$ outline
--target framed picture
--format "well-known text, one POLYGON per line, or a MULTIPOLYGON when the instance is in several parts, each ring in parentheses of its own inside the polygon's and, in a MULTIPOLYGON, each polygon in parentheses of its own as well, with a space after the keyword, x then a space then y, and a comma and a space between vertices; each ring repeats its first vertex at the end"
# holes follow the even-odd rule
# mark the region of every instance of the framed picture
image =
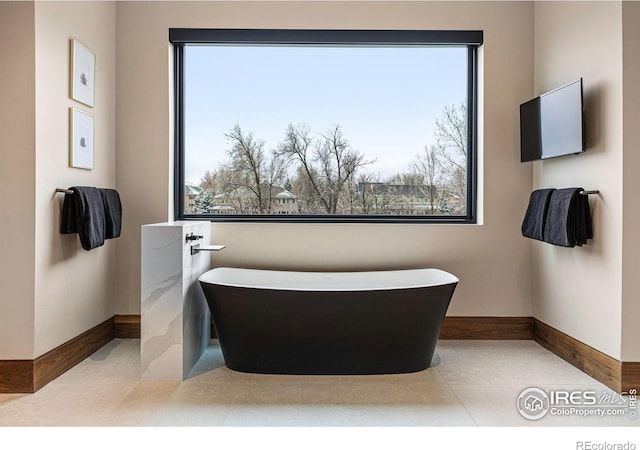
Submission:
POLYGON ((90 107, 94 107, 95 75, 95 56, 91 51, 76 40, 71 40, 71 55, 70 60, 71 64, 70 89, 71 97, 76 100, 90 107))
POLYGON ((69 165, 72 167, 86 169, 94 169, 94 117, 75 108, 70 108, 70 154, 69 165))

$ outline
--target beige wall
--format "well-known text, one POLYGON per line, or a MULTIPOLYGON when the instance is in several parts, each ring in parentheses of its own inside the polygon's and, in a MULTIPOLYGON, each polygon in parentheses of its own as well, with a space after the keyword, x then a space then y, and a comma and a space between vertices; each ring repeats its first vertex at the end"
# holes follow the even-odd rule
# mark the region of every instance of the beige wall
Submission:
POLYGON ((640 178, 639 174, 640 162, 640 127, 638 123, 640 116, 640 60, 638 52, 640 47, 640 2, 624 2, 622 7, 623 27, 623 83, 624 89, 623 112, 623 133, 624 163, 623 178, 624 198, 623 235, 622 310, 622 361, 640 361, 640 229, 640 178))
POLYGON ((0 48, 0 144, 0 246, 2 253, 0 261, 0 360, 31 358, 33 353, 34 329, 33 321, 35 224, 35 81, 34 9, 33 3, 9 2, 0 2, 0 40, 3 44, 0 48))
POLYGON ((116 2, 37 2, 35 8, 36 80, 36 188, 35 315, 35 356, 40 355, 114 315, 115 255, 116 247, 115 240, 107 240, 102 247, 86 251, 81 248, 78 235, 63 235, 59 234, 61 205, 64 195, 55 193, 55 189, 78 185, 116 188, 115 161, 115 134, 116 2), (96 55, 95 107, 91 108, 69 98, 70 42, 71 38, 80 41, 96 55), (94 170, 72 168, 68 166, 69 142, 69 110, 71 106, 95 116, 94 170))
POLYGON ((579 186, 600 190, 600 195, 590 197, 594 223, 594 239, 590 244, 581 248, 568 249, 533 241, 533 305, 534 317, 619 360, 621 353, 621 297, 623 202, 622 165, 623 161, 622 116, 623 95, 622 84, 622 19, 620 2, 536 2, 534 9, 534 77, 535 95, 583 77, 586 115, 587 151, 584 155, 534 162, 534 188, 579 186))
POLYGON ((59 235, 62 196, 55 193, 55 188, 76 185, 115 187, 115 3, 97 2, 52 3, 48 2, 0 2, 0 37, 3 43, 0 58, 7 63, 0 66, 0 121, 3 127, 0 136, 0 195, 3 212, 0 218, 0 285, 2 289, 0 300, 0 359, 33 359, 114 315, 115 245, 110 241, 102 248, 86 252, 80 248, 77 235, 59 235), (69 42, 71 38, 79 39, 97 54, 96 107, 91 110, 69 99, 69 42), (89 111, 96 117, 95 171, 68 168, 69 106, 89 111))
POLYGON ((435 225, 213 224, 213 240, 229 247, 214 257, 214 264, 257 267, 339 270, 380 268, 439 267, 455 274, 462 280, 448 312, 453 315, 530 316, 531 312, 530 242, 520 236, 520 227, 531 185, 531 167, 519 163, 518 105, 532 95, 533 8, 530 2, 325 2, 252 2, 120 2, 117 9, 118 64, 117 81, 117 185, 124 199, 125 216, 123 236, 118 242, 118 285, 116 311, 121 314, 140 313, 140 225, 167 220, 170 215, 170 167, 171 161, 168 32, 169 27, 416 29, 484 29, 483 71, 481 116, 484 123, 484 134, 481 138, 482 160, 480 191, 484 197, 481 225, 467 226, 435 225))

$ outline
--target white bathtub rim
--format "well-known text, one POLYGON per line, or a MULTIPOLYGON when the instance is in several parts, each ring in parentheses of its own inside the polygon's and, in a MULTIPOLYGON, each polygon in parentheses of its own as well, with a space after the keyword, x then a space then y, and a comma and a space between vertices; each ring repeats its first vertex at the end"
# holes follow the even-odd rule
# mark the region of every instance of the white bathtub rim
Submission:
POLYGON ((458 278, 450 273, 437 268, 409 269, 381 271, 323 272, 288 271, 219 267, 206 272, 199 277, 200 281, 208 284, 241 288, 270 290, 303 291, 342 292, 395 290, 425 288, 454 284, 460 282, 458 278))

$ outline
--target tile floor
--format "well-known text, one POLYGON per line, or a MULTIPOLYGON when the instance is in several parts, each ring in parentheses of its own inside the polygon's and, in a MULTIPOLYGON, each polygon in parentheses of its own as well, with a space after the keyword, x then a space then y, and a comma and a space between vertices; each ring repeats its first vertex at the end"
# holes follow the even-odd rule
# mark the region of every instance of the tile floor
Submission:
POLYGON ((562 390, 592 390, 599 393, 610 392, 606 387, 531 341, 470 341, 440 340, 431 369, 413 374, 369 376, 300 376, 248 374, 231 371, 225 367, 219 345, 214 341, 184 382, 139 382, 139 340, 115 340, 35 394, 0 394, 0 426, 11 427, 34 426, 153 427, 208 426, 242 427, 246 426, 341 427, 516 426, 521 427, 554 426, 598 427, 639 426, 640 419, 631 419, 628 414, 621 417, 546 416, 538 421, 531 421, 521 417, 516 408, 517 396, 527 387, 562 390))

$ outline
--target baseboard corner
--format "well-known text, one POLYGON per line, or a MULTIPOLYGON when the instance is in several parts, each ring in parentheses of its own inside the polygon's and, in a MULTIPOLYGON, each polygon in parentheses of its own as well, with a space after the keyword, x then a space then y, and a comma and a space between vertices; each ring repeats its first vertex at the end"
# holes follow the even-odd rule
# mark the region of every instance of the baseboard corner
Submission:
POLYGON ((114 330, 115 338, 122 339, 139 339, 141 336, 141 315, 114 315, 114 330))

